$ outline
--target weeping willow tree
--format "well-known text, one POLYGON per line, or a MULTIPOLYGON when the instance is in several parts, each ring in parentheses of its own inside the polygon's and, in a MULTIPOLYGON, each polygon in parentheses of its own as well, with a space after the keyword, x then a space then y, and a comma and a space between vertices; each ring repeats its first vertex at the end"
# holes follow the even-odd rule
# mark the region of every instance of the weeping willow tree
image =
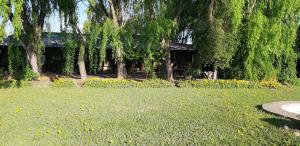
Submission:
MULTIPOLYGON (((5 0, 1 0, 0 3, 1 10, 0 11, 0 16, 2 17, 2 21, 1 25, 4 26, 9 20, 13 27, 14 33, 14 37, 26 52, 27 63, 29 64, 31 68, 36 74, 40 74, 41 70, 41 58, 44 48, 42 36, 43 28, 44 30, 46 20, 51 14, 57 10, 61 13, 70 14, 74 9, 74 5, 76 5, 76 1, 64 0, 5 0)), ((3 35, 3 27, 0 32, 3 35)), ((68 16, 67 14, 63 16, 68 16)))
POLYGON ((73 39, 68 40, 64 45, 63 54, 65 62, 64 61, 63 69, 63 73, 67 75, 72 75, 74 72, 74 64, 75 56, 77 45, 76 41, 74 40, 77 40, 73 38, 73 39))
POLYGON ((162 61, 165 56, 165 50, 162 49, 162 39, 171 34, 173 26, 172 20, 166 19, 156 16, 156 18, 151 21, 143 16, 139 19, 131 22, 126 28, 130 31, 125 35, 127 40, 124 45, 127 47, 125 51, 127 56, 124 56, 130 60, 141 60, 143 61, 147 77, 154 78, 157 76, 155 71, 160 65, 162 61))
POLYGON ((89 35, 88 50, 89 48, 89 57, 91 65, 91 69, 95 72, 97 66, 105 61, 106 52, 106 48, 110 45, 113 51, 113 56, 116 62, 117 66, 117 76, 120 80, 126 76, 126 69, 124 61, 124 54, 123 43, 121 39, 121 33, 123 30, 123 28, 126 24, 128 17, 130 17, 130 10, 132 5, 128 5, 132 1, 126 0, 89 0, 88 17, 89 19, 87 23, 87 27, 86 31, 89 35), (101 36, 100 49, 95 48, 99 43, 98 37, 101 36), (93 54, 99 49, 97 55, 93 54))
MULTIPOLYGON (((176 31, 176 23, 178 23, 180 15, 183 11, 185 9, 186 3, 191 3, 191 1, 182 1, 178 0, 174 1, 154 0, 125 0, 121 1, 107 0, 94 0, 89 2, 89 12, 88 10, 89 20, 88 25, 93 27, 87 27, 87 31, 90 35, 89 42, 89 54, 90 62, 100 64, 105 60, 105 51, 106 45, 111 45, 113 51, 113 55, 117 64, 118 78, 124 78, 125 67, 124 60, 126 56, 130 56, 139 54, 143 59, 146 66, 146 71, 153 75, 154 65, 153 67, 153 62, 160 52, 164 53, 164 58, 168 68, 168 79, 173 81, 170 53, 168 49, 171 42, 174 42, 175 38, 173 35, 176 31), (101 44, 99 50, 94 46, 97 44, 101 44), (99 55, 95 55, 95 51, 99 52, 99 55), (125 54, 125 52, 130 53, 130 54, 125 54), (160 50, 162 47, 164 50, 160 50), (134 49, 135 51, 129 51, 134 49), (141 53, 134 52, 136 51, 141 53)), ((92 65, 93 70, 97 69, 97 65, 92 65)))
POLYGON ((18 79, 22 78, 22 74, 27 66, 26 61, 24 57, 24 53, 20 47, 14 44, 10 44, 8 47, 8 70, 12 75, 13 77, 18 79))
MULTIPOLYGON (((71 39, 67 34, 65 39, 70 39, 66 44, 67 47, 72 47, 68 49, 70 49, 75 47, 79 48, 78 53, 78 62, 77 62, 81 79, 83 80, 87 78, 86 63, 85 64, 86 58, 86 50, 87 42, 86 38, 82 32, 78 25, 78 15, 77 10, 78 12, 78 6, 82 1, 73 0, 71 1, 66 0, 64 1, 58 1, 60 18, 62 23, 61 26, 61 31, 64 32, 68 32, 72 35, 71 39)), ((68 60, 71 61, 69 57, 69 60, 68 57, 72 56, 74 52, 73 53, 74 50, 70 51, 66 51, 65 53, 69 53, 70 54, 65 54, 66 63, 68 63, 68 60)), ((70 74, 69 70, 68 72, 64 73, 70 74)))
MULTIPOLYGON (((85 26, 86 26, 86 30, 84 31, 89 34, 87 38, 88 38, 88 55, 90 63, 90 68, 91 72, 96 73, 102 65, 106 60, 106 51, 110 46, 113 51, 112 53, 113 57, 117 63, 124 62, 123 58, 124 54, 123 49, 123 44, 120 37, 121 37, 121 31, 119 27, 116 27, 111 19, 108 19, 106 20, 100 24, 92 22, 87 22, 85 26)), ((125 69, 125 64, 123 64, 122 68, 122 73, 119 72, 120 70, 120 66, 118 66, 118 74, 118 78, 122 79, 124 77, 125 69)))
POLYGON ((161 45, 160 46, 161 37, 167 28, 163 28, 159 23, 160 19, 158 21, 159 1, 143 0, 136 2, 134 12, 135 14, 133 19, 127 23, 126 27, 125 25, 126 32, 123 33, 124 46, 126 46, 125 54, 126 60, 138 60, 143 62, 145 69, 147 77, 155 78, 156 74, 155 75, 155 70, 161 60, 162 56, 161 45))
POLYGON ((197 53, 195 56, 195 60, 196 66, 212 66, 214 73, 214 79, 217 79, 217 70, 222 69, 229 68, 233 57, 239 45, 239 38, 240 28, 242 23, 243 17, 243 9, 245 4, 245 0, 230 0, 226 1, 218 0, 201 0, 195 2, 196 9, 198 14, 193 25, 193 44, 197 49, 197 53))
POLYGON ((295 42, 299 25, 299 20, 300 0, 285 1, 258 0, 229 0, 225 2, 220 0, 200 1, 194 1, 198 14, 193 16, 195 18, 192 29, 193 33, 193 45, 197 48, 198 52, 195 56, 195 63, 201 66, 206 65, 211 65, 214 69, 214 78, 216 78, 216 73, 218 69, 226 69, 225 71, 232 74, 231 78, 242 78, 252 80, 275 80, 292 82, 296 77, 296 65, 297 55, 295 51, 295 42))
MULTIPOLYGON (((99 36, 102 31, 102 28, 99 24, 95 23, 91 23, 90 21, 86 21, 84 25, 84 33, 89 34, 87 37, 88 56, 89 62, 90 72, 96 74, 98 70, 102 64, 105 60, 106 56, 106 48, 108 39, 107 37, 103 38, 103 37, 101 38, 105 40, 102 40, 101 48, 98 47, 99 43, 99 36), (92 27, 94 28, 91 28, 92 27), (104 46, 106 47, 103 47, 104 46)), ((104 31, 107 32, 107 30, 104 31)), ((105 36, 107 36, 106 33, 105 36)), ((103 28, 105 28, 104 26, 103 28)))
MULTIPOLYGON (((2 20, 0 23, 1 23, 0 26, 0 42, 1 44, 3 40, 6 35, 5 29, 7 21, 8 20, 2 20)), ((3 17, 0 17, 0 20, 4 18, 3 17)), ((1 12, 2 13, 0 9, 0 16, 1 16, 1 12)))
POLYGON ((180 29, 178 29, 180 24, 183 24, 181 20, 183 13, 192 5, 192 1, 187 1, 175 0, 171 1, 159 0, 142 0, 137 4, 136 11, 136 19, 132 23, 131 29, 129 28, 132 32, 132 34, 137 34, 132 37, 134 43, 128 46, 136 47, 134 49, 140 52, 145 65, 146 73, 151 76, 155 76, 154 70, 156 69, 158 62, 164 61, 166 72, 165 76, 167 80, 173 81, 173 69, 171 61, 170 44, 177 42, 177 35, 186 29, 185 25, 181 25, 180 29))
POLYGON ((293 82, 296 78, 296 67, 297 55, 295 51, 295 43, 297 36, 297 32, 299 25, 300 0, 282 1, 277 1, 261 0, 263 1, 256 2, 252 12, 247 18, 246 31, 246 44, 245 48, 247 53, 244 57, 245 78, 253 80, 278 80, 282 81, 293 82))

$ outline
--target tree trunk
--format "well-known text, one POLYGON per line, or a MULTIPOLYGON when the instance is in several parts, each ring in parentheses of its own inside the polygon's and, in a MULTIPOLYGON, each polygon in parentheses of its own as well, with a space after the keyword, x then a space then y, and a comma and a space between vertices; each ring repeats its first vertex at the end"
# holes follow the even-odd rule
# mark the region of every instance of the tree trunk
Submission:
POLYGON ((85 62, 84 58, 85 54, 85 47, 81 41, 79 49, 78 62, 79 70, 81 79, 83 80, 87 78, 87 76, 85 62))
MULTIPOLYGON (((43 50, 42 45, 41 47, 42 37, 42 27, 41 27, 37 25, 32 28, 32 34, 28 34, 28 35, 32 35, 32 37, 24 36, 21 37, 21 44, 24 49, 26 53, 26 56, 27 62, 30 66, 33 72, 39 75, 40 75, 42 71, 41 68, 41 64, 38 63, 41 63, 41 56, 38 56, 43 54, 37 54, 37 52, 42 52, 43 50)), ((27 31, 29 31, 28 29, 27 31)))
POLYGON ((173 67, 171 59, 170 41, 165 39, 163 39, 161 43, 162 47, 163 49, 164 47, 165 55, 165 60, 166 76, 165 74, 166 80, 170 81, 174 81, 173 74, 173 67))
POLYGON ((215 0, 211 0, 209 7, 209 17, 208 15, 210 23, 212 24, 214 17, 214 8, 215 0))
POLYGON ((125 76, 126 78, 126 68, 124 63, 122 62, 124 61, 119 60, 115 61, 117 62, 117 78, 120 79, 124 79, 125 76))
MULTIPOLYGON (((127 74, 125 64, 123 60, 123 55, 122 57, 121 51, 118 50, 121 48, 117 48, 118 51, 116 51, 116 56, 117 56, 116 58, 117 62, 116 60, 117 66, 117 78, 120 79, 124 79, 125 76, 126 78, 126 72, 127 74)), ((121 21, 117 21, 119 20, 117 19, 121 17, 117 17, 119 16, 117 15, 121 13, 116 8, 112 0, 109 0, 108 3, 109 3, 112 16, 112 21, 113 19, 114 24, 117 28, 121 26, 122 26, 121 19, 119 19, 121 21)))
MULTIPOLYGON (((117 77, 118 79, 122 79, 126 78, 127 74, 126 67, 125 62, 124 64, 122 53, 119 53, 122 51, 116 51, 116 56, 117 72, 117 77)), ((119 50, 118 48, 117 50, 119 50)))
POLYGON ((38 59, 36 53, 31 49, 25 49, 26 53, 26 57, 29 64, 33 72, 38 74, 39 76, 41 71, 38 65, 38 59))
POLYGON ((166 64, 166 79, 169 81, 174 81, 173 74, 173 66, 171 60, 171 53, 169 48, 167 48, 166 51, 166 59, 165 64, 166 62, 165 66, 166 64))

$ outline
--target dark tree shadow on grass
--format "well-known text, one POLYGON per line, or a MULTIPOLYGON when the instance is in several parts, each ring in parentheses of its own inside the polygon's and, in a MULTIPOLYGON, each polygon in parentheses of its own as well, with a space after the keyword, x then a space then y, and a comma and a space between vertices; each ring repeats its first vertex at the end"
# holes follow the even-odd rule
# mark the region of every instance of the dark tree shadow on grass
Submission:
POLYGON ((263 109, 262 105, 258 105, 254 107, 259 111, 266 112, 264 113, 270 114, 279 118, 262 118, 261 120, 270 124, 279 128, 283 128, 288 127, 289 129, 293 129, 300 130, 300 121, 299 121, 292 119, 288 119, 280 118, 278 117, 282 117, 281 116, 270 112, 263 109))
POLYGON ((300 130, 300 122, 295 120, 289 119, 273 118, 262 118, 261 120, 270 124, 279 128, 283 128, 287 126, 288 128, 293 129, 300 130))
POLYGON ((20 80, 2 80, 4 81, 0 81, 0 89, 6 89, 20 87, 22 83, 21 82, 20 80))
POLYGON ((259 111, 267 112, 262 108, 262 105, 258 105, 254 107, 259 111))

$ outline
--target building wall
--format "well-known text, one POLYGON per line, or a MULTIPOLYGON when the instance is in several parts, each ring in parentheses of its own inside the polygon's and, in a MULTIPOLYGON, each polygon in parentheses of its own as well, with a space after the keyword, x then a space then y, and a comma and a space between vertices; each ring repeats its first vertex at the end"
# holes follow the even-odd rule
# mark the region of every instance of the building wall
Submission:
POLYGON ((8 69, 8 52, 6 51, 8 51, 7 47, 4 47, 0 46, 0 70, 2 70, 7 71, 8 69))
POLYGON ((62 48, 45 48, 45 52, 43 57, 42 60, 43 64, 42 68, 43 72, 61 73, 62 73, 63 69, 64 61, 63 57, 63 53, 62 48))
POLYGON ((191 68, 192 67, 193 57, 193 51, 183 50, 179 50, 175 51, 172 51, 171 53, 173 68, 174 73, 173 73, 175 78, 184 78, 187 74, 191 68))

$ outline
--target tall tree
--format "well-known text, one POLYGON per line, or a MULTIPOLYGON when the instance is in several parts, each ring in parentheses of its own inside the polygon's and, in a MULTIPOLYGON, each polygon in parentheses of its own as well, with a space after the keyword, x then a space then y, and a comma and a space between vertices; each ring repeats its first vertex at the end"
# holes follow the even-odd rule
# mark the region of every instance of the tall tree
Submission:
POLYGON ((194 22, 193 29, 193 44, 198 51, 195 57, 199 66, 207 65, 212 66, 214 71, 214 79, 217 79, 217 69, 223 69, 229 67, 233 57, 237 49, 238 45, 238 36, 241 24, 242 24, 243 9, 245 4, 245 0, 230 0, 226 1, 220 0, 200 0, 196 2, 198 14, 194 22))
MULTIPOLYGON (((193 8, 194 2, 193 0, 184 0, 186 1, 178 0, 175 0, 171 1, 166 1, 166 15, 165 17, 172 20, 174 24, 172 30, 171 34, 169 38, 165 38, 162 40, 167 42, 167 44, 164 48, 166 52, 166 58, 167 80, 172 81, 173 79, 173 67, 171 63, 171 55, 170 44, 172 43, 176 43, 188 37, 188 35, 182 35, 180 34, 184 34, 190 30, 189 25, 190 25, 188 21, 186 21, 186 17, 190 17, 190 13, 193 8)), ((182 42, 180 43, 184 43, 186 42, 182 42)))
POLYGON ((25 51, 26 55, 27 61, 31 68, 35 73, 40 74, 41 70, 40 65, 41 57, 44 47, 42 38, 42 34, 45 24, 45 19, 51 15, 55 10, 59 10, 61 12, 66 12, 71 10, 69 6, 74 6, 76 0, 0 0, 0 8, 1 6, 0 14, 3 19, 3 24, 9 21, 13 24, 14 32, 14 36, 19 42, 25 51))
MULTIPOLYGON (((122 29, 126 23, 129 16, 128 10, 130 5, 128 6, 129 0, 90 0, 89 3, 88 16, 89 14, 89 20, 88 24, 96 27, 89 27, 88 31, 92 36, 92 40, 89 49, 93 49, 99 35, 103 38, 101 42, 100 61, 104 61, 105 57, 105 50, 108 44, 112 45, 113 51, 113 55, 115 59, 117 66, 117 76, 120 80, 126 76, 126 69, 124 61, 124 54, 123 45, 120 34, 121 36, 122 29)), ((90 52, 90 58, 93 58, 90 52)))
POLYGON ((65 0, 67 1, 60 1, 59 0, 61 9, 60 11, 60 15, 61 13, 63 20, 64 18, 65 29, 67 29, 69 25, 71 28, 73 36, 77 42, 77 44, 76 44, 79 49, 78 54, 78 62, 77 62, 81 79, 83 80, 87 78, 86 63, 85 64, 86 58, 86 49, 87 43, 86 38, 79 27, 78 16, 78 12, 77 14, 78 9, 78 5, 83 1, 74 0, 70 0, 72 1, 65 0))
POLYGON ((148 63, 151 59, 153 54, 157 54, 154 52, 163 52, 163 59, 165 64, 166 72, 165 76, 168 81, 173 81, 173 68, 171 60, 171 53, 170 46, 172 43, 176 43, 180 32, 186 31, 187 23, 185 26, 182 22, 182 17, 184 12, 185 13, 192 4, 192 1, 188 0, 189 1, 175 0, 171 1, 159 0, 142 0, 143 5, 142 10, 143 18, 140 18, 144 22, 140 25, 145 28, 144 29, 145 34, 139 38, 145 40, 145 44, 149 44, 146 46, 146 50, 148 50, 146 60, 148 63), (163 50, 158 50, 153 47, 158 47, 163 50), (160 44, 159 46, 156 44, 160 44))
POLYGON ((133 35, 133 40, 130 46, 134 46, 135 51, 141 52, 141 56, 145 66, 145 70, 147 74, 147 77, 155 77, 155 70, 159 61, 166 60, 165 54, 167 49, 170 48, 166 45, 168 44, 165 40, 165 38, 170 38, 174 25, 173 21, 165 17, 166 11, 165 9, 166 7, 165 3, 159 0, 141 0, 139 6, 136 10, 138 15, 135 20, 131 23, 132 27, 130 28, 133 35))
POLYGON ((295 43, 297 35, 297 31, 299 26, 300 2, 299 0, 283 1, 272 1, 268 0, 254 1, 252 0, 252 6, 247 6, 251 8, 246 19, 246 24, 244 29, 246 42, 244 50, 245 54, 243 56, 244 62, 245 78, 253 80, 276 80, 292 82, 296 79, 296 67, 297 55, 295 51, 295 43))

